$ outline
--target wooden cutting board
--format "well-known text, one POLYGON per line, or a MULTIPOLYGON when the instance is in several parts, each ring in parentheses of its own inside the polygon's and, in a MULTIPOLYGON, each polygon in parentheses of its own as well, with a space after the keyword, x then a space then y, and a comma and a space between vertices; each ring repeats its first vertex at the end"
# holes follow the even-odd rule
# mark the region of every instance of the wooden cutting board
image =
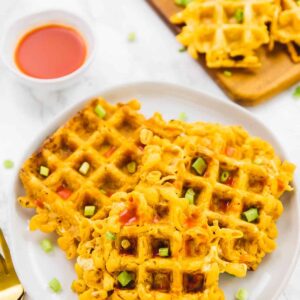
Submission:
MULTIPOLYGON (((224 69, 210 69, 206 67, 205 60, 203 56, 199 59, 199 63, 204 67, 211 76, 233 100, 243 105, 255 105, 282 91, 290 86, 300 80, 300 63, 296 64, 292 62, 288 54, 285 46, 278 44, 272 52, 267 51, 266 47, 259 50, 259 54, 262 64, 260 68, 255 70, 237 69, 231 69, 232 75, 231 77, 224 76, 224 69)), ((169 18, 174 14, 182 9, 174 3, 174 0, 147 0, 159 15, 163 18, 176 35, 180 32, 180 27, 170 23, 169 18)))

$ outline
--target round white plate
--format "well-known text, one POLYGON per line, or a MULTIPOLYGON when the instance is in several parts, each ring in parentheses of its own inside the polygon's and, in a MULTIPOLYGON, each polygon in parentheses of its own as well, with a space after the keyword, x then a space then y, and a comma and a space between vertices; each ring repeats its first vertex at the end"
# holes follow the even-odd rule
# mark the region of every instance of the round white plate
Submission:
MULTIPOLYGON (((172 84, 147 82, 124 85, 101 91, 95 96, 101 95, 111 102, 127 101, 133 98, 139 99, 142 104, 142 112, 148 117, 158 110, 167 119, 177 118, 180 112, 186 112, 189 121, 200 120, 210 122, 216 122, 224 124, 241 125, 252 134, 260 137, 270 142, 282 158, 286 158, 283 150, 275 136, 258 120, 245 110, 229 102, 223 102, 203 93, 172 84)), ((22 195, 23 191, 16 171, 15 182, 10 195, 10 224, 11 249, 14 263, 19 277, 25 288, 31 300, 46 300, 61 299, 68 300, 77 299, 76 295, 72 293, 70 286, 72 281, 76 276, 73 270, 74 261, 67 261, 57 246, 53 253, 45 254, 38 244, 45 235, 38 232, 28 232, 28 221, 33 212, 19 207, 16 200, 17 196, 22 195), (48 287, 48 283, 53 277, 57 277, 63 285, 63 291, 59 294, 53 294, 48 287)), ((272 254, 266 256, 256 272, 248 272, 247 278, 239 279, 231 276, 221 275, 221 288, 225 291, 226 299, 233 299, 234 295, 238 288, 243 287, 249 291, 250 299, 270 300, 278 297, 282 291, 295 266, 299 247, 299 206, 297 200, 297 192, 295 191, 282 198, 285 210, 278 223, 279 237, 277 241, 278 247, 272 254)), ((24 160, 37 148, 44 139, 66 121, 92 97, 88 97, 78 104, 64 112, 40 133, 24 154, 24 160)), ((55 241, 55 234, 49 237, 55 241)))

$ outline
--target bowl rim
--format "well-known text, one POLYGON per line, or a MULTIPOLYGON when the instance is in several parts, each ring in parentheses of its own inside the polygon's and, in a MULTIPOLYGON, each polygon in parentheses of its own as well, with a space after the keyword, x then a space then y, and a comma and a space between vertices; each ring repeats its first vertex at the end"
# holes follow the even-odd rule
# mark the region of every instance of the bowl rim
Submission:
MULTIPOLYGON (((257 116, 240 106, 229 101, 222 100, 221 97, 216 96, 208 92, 203 91, 180 84, 163 81, 150 81, 141 81, 127 82, 119 84, 112 84, 91 93, 87 93, 87 96, 83 97, 77 97, 75 102, 65 107, 63 111, 58 114, 43 128, 32 138, 25 149, 23 154, 18 161, 12 175, 14 178, 9 186, 9 195, 13 195, 16 196, 15 189, 19 182, 19 176, 18 174, 24 161, 32 152, 33 146, 37 147, 40 142, 44 140, 46 134, 53 129, 57 127, 57 125, 61 126, 66 120, 68 118, 80 110, 83 106, 94 98, 105 94, 114 93, 115 90, 130 88, 134 89, 140 86, 144 86, 149 87, 174 89, 182 92, 195 94, 195 95, 208 97, 215 104, 221 104, 229 109, 233 109, 238 111, 248 117, 253 119, 268 132, 269 135, 275 142, 274 148, 278 151, 280 156, 286 160, 291 159, 276 134, 261 120, 257 116)), ((290 263, 285 273, 272 298, 272 300, 278 299, 284 288, 286 286, 292 275, 300 258, 299 254, 300 248, 300 231, 299 229, 297 235, 295 236, 294 253, 290 263)), ((12 259, 15 265, 16 257, 16 251, 15 238, 11 238, 13 231, 13 226, 12 222, 8 222, 7 226, 12 255, 12 259)), ((295 183, 300 181, 300 176, 298 176, 298 172, 295 172, 292 184, 294 188, 295 200, 298 200, 299 196, 297 187, 295 183)), ((15 207, 12 203, 8 208, 8 215, 12 217, 15 207)), ((300 203, 296 201, 296 209, 299 216, 300 216, 300 203)), ((298 228, 300 223, 298 218, 297 222, 298 228)))
MULTIPOLYGON (((96 43, 95 34, 93 28, 87 19, 78 14, 68 10, 62 9, 44 9, 34 12, 28 13, 11 21, 6 27, 4 31, 1 46, 2 53, 8 52, 5 49, 6 41, 8 37, 10 31, 13 26, 20 22, 25 21, 33 17, 41 15, 41 16, 49 14, 49 13, 56 14, 68 15, 72 18, 77 19, 82 23, 83 23, 89 34, 92 42, 87 55, 86 59, 80 67, 74 71, 66 75, 60 77, 47 79, 33 77, 21 72, 22 71, 16 67, 18 66, 13 67, 7 59, 7 55, 3 55, 2 60, 5 66, 16 76, 28 82, 28 83, 44 85, 60 83, 66 81, 70 80, 74 78, 85 70, 91 63, 94 58, 95 54, 96 43)), ((86 42, 86 36, 83 30, 80 29, 80 26, 72 26, 84 39, 86 42)), ((63 21, 61 22, 57 22, 57 24, 69 26, 67 21, 65 25, 63 21)), ((30 28, 29 26, 27 30, 24 26, 24 35, 30 28)))

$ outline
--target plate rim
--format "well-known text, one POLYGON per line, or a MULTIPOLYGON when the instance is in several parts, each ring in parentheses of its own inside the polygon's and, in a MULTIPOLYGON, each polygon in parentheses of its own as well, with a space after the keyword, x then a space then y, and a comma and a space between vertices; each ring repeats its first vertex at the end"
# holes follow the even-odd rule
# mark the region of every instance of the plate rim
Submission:
MULTIPOLYGON (((8 201, 8 220, 7 224, 8 240, 12 259, 16 272, 20 279, 22 271, 18 269, 16 254, 16 237, 14 237, 13 224, 12 219, 14 212, 16 201, 16 196, 15 189, 19 181, 19 171, 23 163, 30 154, 32 154, 32 149, 37 147, 53 129, 63 124, 67 121, 67 117, 72 115, 79 111, 84 105, 92 99, 108 93, 113 93, 114 91, 129 88, 139 88, 147 87, 153 89, 168 89, 177 90, 186 93, 193 94, 199 97, 207 97, 214 105, 219 104, 233 111, 237 111, 251 119, 265 130, 271 138, 275 141, 276 145, 272 145, 280 154, 284 159, 289 160, 289 157, 276 134, 255 115, 239 105, 228 100, 211 94, 185 85, 163 81, 149 81, 141 81, 127 82, 119 84, 112 84, 87 95, 86 97, 73 97, 75 101, 66 107, 51 120, 46 126, 39 130, 37 134, 28 142, 28 146, 25 147, 24 152, 19 159, 12 174, 13 179, 9 185, 7 198, 13 198, 13 201, 8 201)), ((273 300, 278 298, 286 286, 294 271, 299 259, 300 245, 300 229, 297 233, 296 245, 293 245, 294 251, 290 264, 286 271, 282 281, 277 287, 272 297, 273 300)), ((297 209, 297 214, 300 218, 300 206, 298 199, 297 187, 294 183, 299 181, 297 171, 294 175, 293 184, 295 197, 294 201, 297 209)), ((297 221, 298 229, 300 226, 300 221, 297 221)))

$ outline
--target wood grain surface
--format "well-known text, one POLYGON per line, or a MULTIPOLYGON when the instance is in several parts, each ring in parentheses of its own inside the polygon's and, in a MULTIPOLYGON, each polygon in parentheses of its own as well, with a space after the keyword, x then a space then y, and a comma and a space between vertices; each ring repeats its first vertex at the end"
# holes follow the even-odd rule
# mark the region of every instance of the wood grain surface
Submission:
MULTIPOLYGON (((296 64, 292 62, 288 54, 285 46, 277 44, 274 50, 270 52, 265 48, 260 48, 258 52, 262 63, 261 68, 252 70, 248 69, 231 69, 232 75, 231 77, 224 76, 224 69, 210 69, 206 67, 204 56, 201 57, 198 61, 206 70, 210 75, 228 95, 233 100, 243 105, 255 105, 265 100, 282 91, 290 86, 300 80, 300 63, 296 64)), ((169 20, 172 15, 182 9, 174 3, 174 0, 147 0, 148 2, 170 27, 175 34, 179 33, 181 28, 176 25, 171 24, 169 20)))

